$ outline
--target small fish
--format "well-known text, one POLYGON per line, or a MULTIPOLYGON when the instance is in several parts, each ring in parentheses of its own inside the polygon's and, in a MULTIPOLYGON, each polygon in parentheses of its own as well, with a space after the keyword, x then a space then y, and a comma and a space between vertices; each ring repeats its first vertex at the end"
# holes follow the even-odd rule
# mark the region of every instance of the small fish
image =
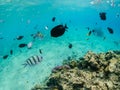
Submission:
POLYGON ((32 56, 26 60, 24 64, 21 64, 25 66, 24 67, 28 66, 32 66, 37 64, 42 61, 43 57, 42 56, 34 55, 36 56, 32 56))
POLYGON ((120 43, 117 41, 113 41, 114 44, 118 47, 120 43))
POLYGON ((35 35, 33 34, 29 35, 32 37, 35 35))
POLYGON ((85 27, 89 30, 91 29, 89 27, 85 27))
POLYGON ((4 23, 6 21, 1 19, 0 18, 0 23, 4 23))
POLYGON ((12 55, 13 54, 13 50, 10 50, 10 54, 12 55))
POLYGON ((38 27, 38 25, 35 25, 34 27, 35 31, 38 27))
POLYGON ((56 19, 56 17, 53 17, 52 19, 53 23, 56 19))
POLYGON ((24 36, 17 36, 17 38, 15 39, 19 40, 23 39, 24 36))
POLYGON ((69 24, 70 23, 73 21, 69 20, 69 24))
POLYGON ((108 27, 107 28, 110 34, 113 34, 114 32, 112 28, 108 27))
POLYGON ((106 20, 106 13, 104 12, 100 12, 102 13, 99 13, 101 20, 106 20))
POLYGON ((104 40, 107 38, 104 36, 103 39, 104 40))
POLYGON ((3 39, 3 37, 0 37, 0 39, 3 39))
POLYGON ((89 38, 86 38, 86 40, 89 40, 89 38))
POLYGON ((42 54, 42 50, 40 49, 39 48, 39 53, 42 54))
POLYGON ((45 26, 45 30, 48 30, 48 26, 45 26))
POLYGON ((120 16, 118 12, 116 15, 118 18, 120 16))
POLYGON ((27 46, 28 45, 23 43, 18 45, 20 46, 18 47, 22 48, 27 46))
POLYGON ((71 43, 67 46, 71 49, 73 45, 71 43))
POLYGON ((4 57, 3 55, 3 59, 7 59, 9 55, 5 55, 4 57))
POLYGON ((43 38, 45 36, 40 32, 38 31, 37 33, 33 35, 34 40, 36 38, 43 38))
POLYGON ((27 48, 30 49, 32 48, 33 42, 29 42, 27 45, 27 48))
POLYGON ((45 36, 41 33, 39 31, 37 34, 37 37, 42 38, 45 36))
POLYGON ((87 35, 90 36, 92 32, 93 31, 89 31, 87 35))

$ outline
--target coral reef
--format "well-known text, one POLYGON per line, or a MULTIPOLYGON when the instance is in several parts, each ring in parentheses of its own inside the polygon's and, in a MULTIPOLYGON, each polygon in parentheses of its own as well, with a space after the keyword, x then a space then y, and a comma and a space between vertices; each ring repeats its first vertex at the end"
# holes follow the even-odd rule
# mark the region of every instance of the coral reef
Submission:
POLYGON ((46 86, 41 88, 40 86, 38 89, 38 85, 36 89, 36 85, 32 90, 120 90, 120 51, 108 51, 110 52, 96 54, 90 51, 86 54, 86 55, 78 60, 74 60, 66 61, 64 62, 63 66, 58 66, 53 69, 51 74, 48 79, 46 83, 46 86))

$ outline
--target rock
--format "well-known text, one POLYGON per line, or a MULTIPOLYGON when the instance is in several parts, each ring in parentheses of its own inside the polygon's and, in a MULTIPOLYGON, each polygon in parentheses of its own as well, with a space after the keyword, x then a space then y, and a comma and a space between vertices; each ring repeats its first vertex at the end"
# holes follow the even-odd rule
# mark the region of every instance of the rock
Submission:
POLYGON ((108 88, 108 90, 112 90, 113 86, 113 83, 111 81, 107 81, 106 84, 108 88))
POLYGON ((68 70, 72 68, 68 65, 64 65, 62 66, 57 66, 52 69, 52 73, 55 73, 62 70, 68 70))
POLYGON ((115 57, 115 54, 111 51, 107 52, 105 55, 105 59, 108 60, 113 59, 111 58, 115 57))
MULTIPOLYGON (((73 59, 69 61, 68 59, 65 63, 66 64, 59 66, 61 67, 54 68, 56 71, 56 73, 52 72, 48 79, 47 83, 46 84, 49 89, 47 90, 120 90, 120 54, 118 53, 112 52, 114 51, 108 51, 110 52, 96 54, 90 51, 80 60, 75 60, 73 59)), ((36 90, 35 88, 34 90, 36 90)))
POLYGON ((69 65, 72 69, 73 68, 77 66, 78 65, 77 61, 73 60, 69 63, 69 65))
POLYGON ((113 58, 109 60, 109 64, 108 65, 105 69, 106 72, 114 72, 116 68, 116 66, 117 60, 114 58, 113 58))

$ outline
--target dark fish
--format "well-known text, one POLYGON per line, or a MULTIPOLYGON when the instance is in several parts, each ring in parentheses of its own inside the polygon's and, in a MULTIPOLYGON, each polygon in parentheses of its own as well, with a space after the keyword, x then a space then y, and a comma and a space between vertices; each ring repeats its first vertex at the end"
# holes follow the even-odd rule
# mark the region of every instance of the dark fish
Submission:
POLYGON ((56 18, 57 17, 53 17, 52 20, 54 22, 56 18))
POLYGON ((43 57, 42 56, 34 55, 36 56, 32 56, 26 60, 24 64, 23 64, 25 68, 27 65, 31 66, 35 65, 42 61, 43 57))
POLYGON ((85 27, 89 30, 91 29, 89 27, 85 27))
POLYGON ((103 40, 107 39, 105 38, 107 37, 103 37, 103 40))
POLYGON ((71 23, 71 20, 68 21, 71 23))
POLYGON ((118 12, 116 16, 119 17, 120 16, 118 12))
POLYGON ((40 49, 39 48, 39 53, 42 54, 42 50, 40 49))
POLYGON ((19 36, 15 39, 19 40, 23 39, 24 36, 19 36))
POLYGON ((28 45, 23 43, 18 45, 20 46, 18 47, 22 48, 27 46, 28 45))
POLYGON ((7 59, 9 55, 5 55, 4 57, 3 55, 3 59, 7 59))
POLYGON ((120 43, 117 41, 113 41, 114 44, 118 47, 120 43))
POLYGON ((100 12, 102 13, 99 13, 101 20, 106 20, 106 13, 104 12, 100 12))
POLYGON ((112 28, 108 27, 107 28, 110 34, 113 34, 114 32, 112 28))
POLYGON ((88 40, 89 40, 89 38, 85 39, 88 40))
POLYGON ((0 39, 3 39, 3 37, 0 37, 0 39))
POLYGON ((51 36, 54 37, 58 37, 64 34, 65 30, 68 28, 66 24, 64 25, 66 26, 60 25, 58 25, 54 27, 51 31, 51 36))
POLYGON ((38 31, 37 33, 33 34, 30 35, 33 37, 33 39, 40 38, 42 39, 44 36, 41 32, 38 31))
POLYGON ((33 34, 29 35, 33 37, 35 35, 33 34))
POLYGON ((67 46, 71 49, 73 45, 71 43, 67 46))
POLYGON ((88 34, 88 36, 90 36, 92 32, 93 31, 89 31, 88 34))
POLYGON ((99 37, 104 37, 104 31, 103 33, 102 28, 97 27, 92 30, 92 34, 99 37))
POLYGON ((38 27, 38 25, 35 25, 34 27, 35 31, 38 27))
POLYGON ((12 55, 13 54, 13 50, 10 50, 10 54, 12 55))

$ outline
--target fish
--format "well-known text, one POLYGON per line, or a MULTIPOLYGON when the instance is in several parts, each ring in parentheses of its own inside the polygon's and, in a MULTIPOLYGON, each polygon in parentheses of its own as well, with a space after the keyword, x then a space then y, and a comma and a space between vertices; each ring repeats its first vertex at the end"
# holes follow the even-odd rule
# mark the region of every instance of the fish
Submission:
POLYGON ((93 31, 89 31, 87 35, 90 36, 92 32, 93 31))
POLYGON ((114 32, 112 28, 108 27, 107 28, 110 34, 113 34, 114 32))
POLYGON ((40 49, 39 48, 39 53, 42 54, 42 50, 40 49))
POLYGON ((68 47, 71 49, 73 45, 70 43, 69 43, 68 47))
POLYGON ((37 37, 42 38, 45 36, 41 33, 39 31, 37 34, 37 37))
POLYGON ((10 50, 10 54, 12 55, 13 54, 13 50, 10 50))
POLYGON ((22 43, 18 45, 20 46, 18 47, 22 48, 27 46, 27 44, 22 43))
POLYGON ((48 30, 48 26, 45 26, 45 30, 48 30))
POLYGON ((118 18, 120 16, 118 12, 116 15, 118 18))
POLYGON ((89 40, 89 38, 86 38, 86 40, 89 40))
POLYGON ((41 62, 43 58, 42 56, 34 55, 36 56, 32 56, 27 59, 24 64, 21 64, 25 66, 23 67, 29 66, 33 66, 41 62))
POLYGON ((51 37, 57 37, 61 36, 65 33, 66 29, 68 29, 67 25, 65 23, 65 26, 61 25, 58 25, 53 28, 52 29, 50 33, 51 35, 51 37))
POLYGON ((89 27, 85 27, 89 30, 91 29, 89 27))
POLYGON ((34 27, 35 31, 38 27, 38 25, 35 25, 34 27))
POLYGON ((117 41, 113 41, 114 44, 118 47, 120 43, 117 41))
POLYGON ((34 40, 36 38, 43 38, 45 36, 40 32, 39 31, 35 34, 33 34, 33 35, 34 40))
POLYGON ((0 39, 3 39, 3 37, 0 37, 0 39))
POLYGON ((4 57, 3 55, 3 59, 7 59, 9 55, 5 55, 4 57))
POLYGON ((53 17, 52 19, 53 23, 56 19, 56 17, 53 17))
POLYGON ((24 36, 17 36, 17 38, 15 39, 19 40, 23 39, 24 36))
POLYGON ((102 20, 106 20, 106 13, 105 12, 101 12, 100 14, 99 12, 100 19, 102 20))
POLYGON ((33 34, 29 35, 32 37, 35 35, 33 34))
POLYGON ((29 42, 27 45, 27 48, 30 49, 32 48, 33 42, 29 42))
POLYGON ((104 40, 107 38, 104 36, 103 39, 104 40))
POLYGON ((98 37, 104 37, 104 32, 103 32, 101 27, 96 27, 92 30, 92 34, 98 37))

